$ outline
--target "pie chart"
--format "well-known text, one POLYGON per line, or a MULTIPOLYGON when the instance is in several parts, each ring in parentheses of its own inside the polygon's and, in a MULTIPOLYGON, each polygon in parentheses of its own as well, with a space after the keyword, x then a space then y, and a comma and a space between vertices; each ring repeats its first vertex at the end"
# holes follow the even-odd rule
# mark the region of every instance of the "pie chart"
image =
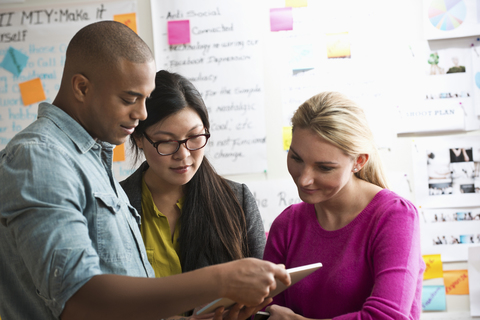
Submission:
POLYGON ((440 30, 445 31, 452 30, 460 26, 464 21, 466 17, 467 9, 466 5, 464 0, 433 0, 430 4, 428 8, 428 16, 430 21, 434 27, 440 30))

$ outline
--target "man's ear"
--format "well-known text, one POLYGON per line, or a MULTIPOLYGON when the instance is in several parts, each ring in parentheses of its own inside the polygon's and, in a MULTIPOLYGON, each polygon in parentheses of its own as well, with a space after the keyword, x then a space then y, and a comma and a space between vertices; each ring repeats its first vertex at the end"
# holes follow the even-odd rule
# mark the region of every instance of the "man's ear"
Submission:
POLYGON ((90 88, 91 83, 89 82, 88 78, 81 74, 74 74, 72 78, 72 89, 75 99, 81 102, 84 102, 86 95, 88 92, 90 88))
POLYGON ((359 171, 365 166, 368 161, 369 157, 369 155, 367 154, 360 154, 355 160, 355 166, 358 170, 359 171))

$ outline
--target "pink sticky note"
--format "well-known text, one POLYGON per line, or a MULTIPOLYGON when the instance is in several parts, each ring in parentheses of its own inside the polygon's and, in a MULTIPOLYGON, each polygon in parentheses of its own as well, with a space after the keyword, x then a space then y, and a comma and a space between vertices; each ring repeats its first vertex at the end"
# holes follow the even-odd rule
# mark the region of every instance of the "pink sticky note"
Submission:
POLYGON ((168 41, 169 45, 183 44, 190 43, 190 29, 189 20, 179 20, 175 21, 168 21, 168 41))
POLYGON ((290 7, 285 7, 283 8, 274 8, 270 9, 270 21, 271 31, 293 30, 293 17, 292 8, 290 7))

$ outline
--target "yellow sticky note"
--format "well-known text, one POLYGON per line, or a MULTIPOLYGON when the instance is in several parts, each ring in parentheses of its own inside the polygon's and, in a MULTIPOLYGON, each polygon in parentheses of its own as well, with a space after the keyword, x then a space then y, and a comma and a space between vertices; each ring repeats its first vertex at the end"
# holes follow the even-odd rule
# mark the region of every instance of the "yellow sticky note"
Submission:
POLYGON ((307 0, 286 0, 285 3, 285 7, 307 7, 307 0))
POLYGON ((121 161, 125 161, 125 149, 124 144, 122 144, 116 146, 113 151, 113 161, 116 162, 121 161))
POLYGON ((283 150, 289 150, 291 144, 292 136, 292 126, 282 127, 283 150))
POLYGON ((113 16, 113 20, 124 24, 129 27, 136 33, 137 33, 137 26, 136 17, 136 13, 130 13, 126 14, 121 14, 115 15, 113 16))
POLYGON ((426 269, 425 270, 423 279, 425 280, 427 279, 442 278, 443 276, 443 265, 441 260, 441 256, 440 254, 436 254, 434 255, 423 255, 423 259, 426 265, 426 269))
POLYGON ((326 34, 327 54, 328 58, 351 58, 350 43, 349 36, 348 32, 342 32, 340 33, 336 33, 326 34))
POLYGON ((46 99, 46 96, 40 78, 36 78, 19 84, 19 86, 21 95, 24 106, 27 106, 32 104, 46 99))
POLYGON ((453 295, 469 295, 469 289, 468 270, 464 270, 449 270, 443 271, 444 282, 446 290, 446 294, 453 295))

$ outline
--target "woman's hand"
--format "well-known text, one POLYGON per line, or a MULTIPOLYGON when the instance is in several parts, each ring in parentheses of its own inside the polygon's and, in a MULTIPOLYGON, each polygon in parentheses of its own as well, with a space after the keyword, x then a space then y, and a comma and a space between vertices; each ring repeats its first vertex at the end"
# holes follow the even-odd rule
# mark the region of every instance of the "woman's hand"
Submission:
POLYGON ((272 302, 272 298, 264 299, 264 302, 259 305, 252 307, 245 307, 239 304, 236 304, 229 309, 225 311, 223 306, 215 310, 215 314, 214 315, 213 320, 244 320, 250 317, 254 314, 261 310, 265 307, 272 302))
POLYGON ((294 313, 291 309, 277 305, 272 305, 268 307, 267 306, 266 311, 270 313, 270 318, 269 316, 268 320, 299 320, 300 316, 299 315, 294 313))

